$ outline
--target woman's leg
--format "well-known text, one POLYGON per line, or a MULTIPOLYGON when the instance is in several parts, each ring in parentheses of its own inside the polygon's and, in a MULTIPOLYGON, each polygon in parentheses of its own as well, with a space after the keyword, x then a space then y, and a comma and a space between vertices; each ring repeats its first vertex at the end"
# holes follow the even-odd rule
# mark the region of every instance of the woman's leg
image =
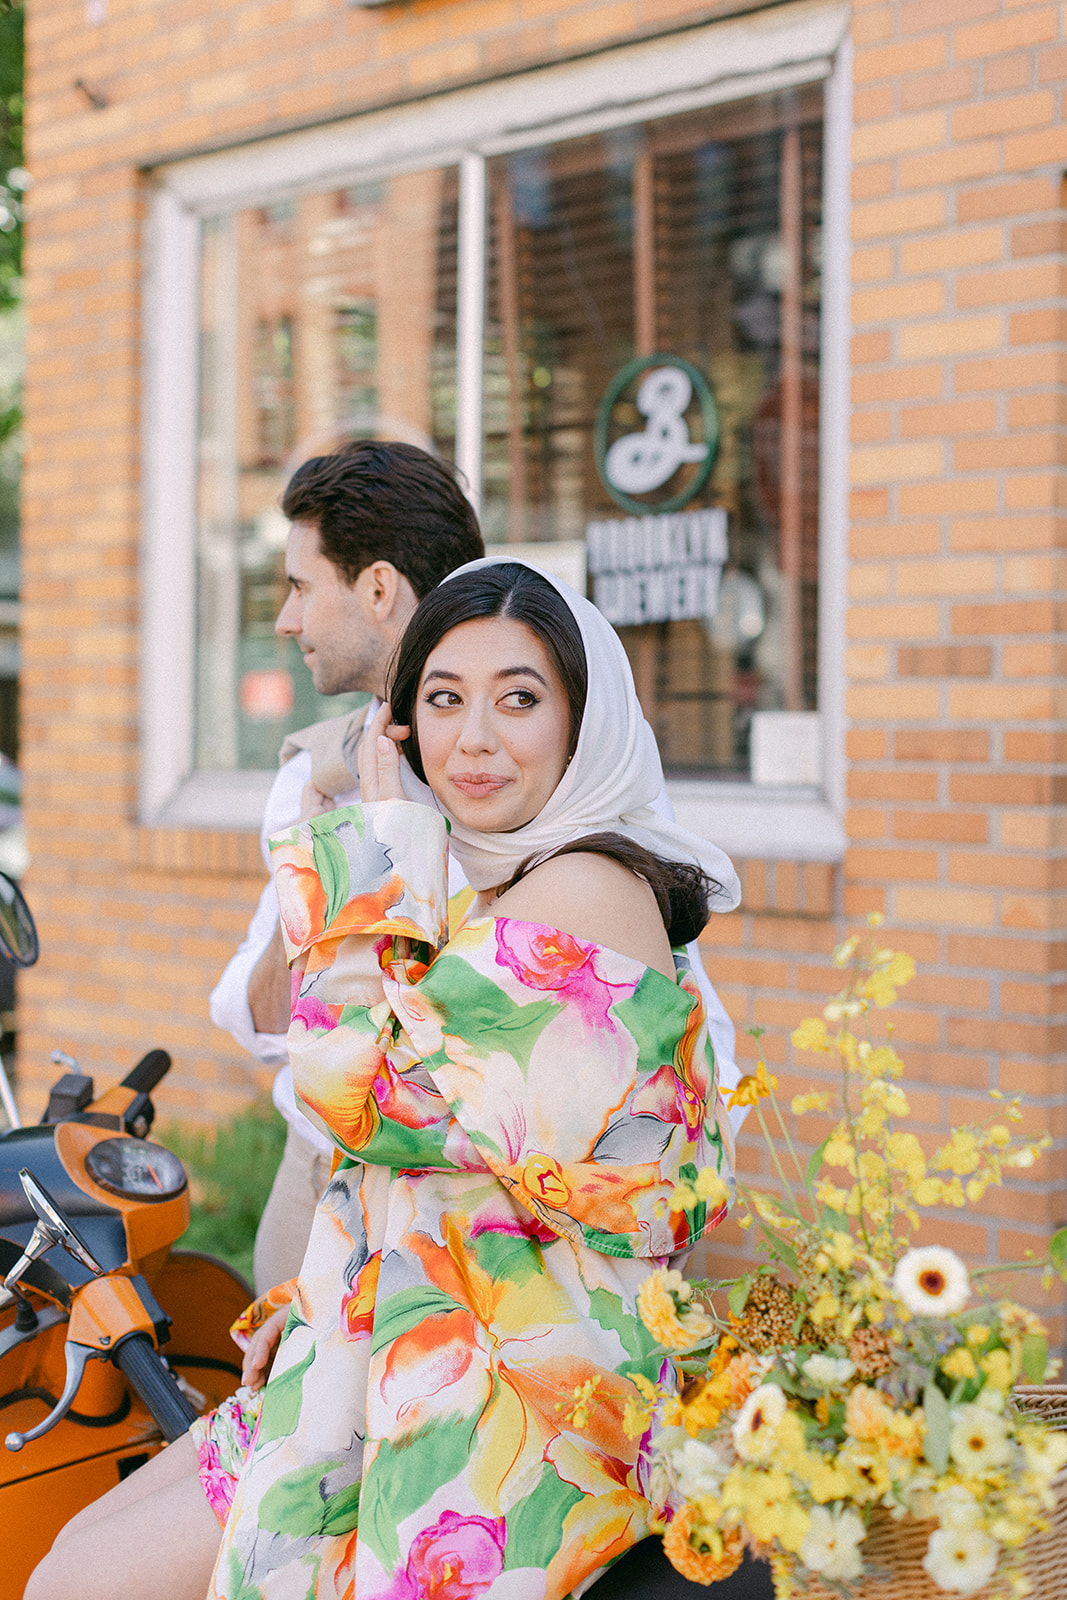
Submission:
POLYGON ((23 1600, 117 1600, 203 1600, 221 1541, 221 1529, 200 1484, 195 1446, 186 1434, 101 1499, 88 1506, 63 1528, 50 1552, 31 1577, 23 1600))

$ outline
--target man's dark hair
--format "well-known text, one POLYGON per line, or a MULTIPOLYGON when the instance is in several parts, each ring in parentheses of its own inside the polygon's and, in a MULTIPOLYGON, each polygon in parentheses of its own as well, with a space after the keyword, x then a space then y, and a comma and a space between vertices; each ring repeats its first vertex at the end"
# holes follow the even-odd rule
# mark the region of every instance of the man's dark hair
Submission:
POLYGON ((308 459, 293 474, 280 501, 283 513, 290 520, 316 526, 323 553, 351 583, 375 560, 388 560, 409 581, 418 599, 426 595, 452 570, 485 554, 475 512, 461 489, 452 468, 420 448, 404 443, 355 439, 329 454, 308 459))

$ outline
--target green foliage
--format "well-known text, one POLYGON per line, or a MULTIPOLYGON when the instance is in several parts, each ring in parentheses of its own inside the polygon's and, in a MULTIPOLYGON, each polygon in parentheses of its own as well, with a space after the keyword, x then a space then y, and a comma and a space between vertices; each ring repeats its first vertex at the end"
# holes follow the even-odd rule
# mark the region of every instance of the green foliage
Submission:
POLYGON ((8 0, 0 0, 0 310, 17 304, 19 275, 21 269, 23 170, 23 7, 8 0))
POLYGON ((222 1258, 251 1282, 254 1237, 284 1147, 285 1124, 268 1100, 244 1112, 214 1132, 172 1123, 158 1130, 155 1136, 183 1160, 189 1174, 192 1203, 192 1223, 181 1241, 181 1248, 202 1251, 222 1258))

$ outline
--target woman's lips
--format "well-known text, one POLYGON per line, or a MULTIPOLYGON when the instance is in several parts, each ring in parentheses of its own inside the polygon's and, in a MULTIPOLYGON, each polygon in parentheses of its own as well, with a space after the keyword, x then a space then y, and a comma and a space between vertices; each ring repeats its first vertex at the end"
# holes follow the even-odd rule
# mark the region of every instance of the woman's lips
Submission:
POLYGON ((510 782, 509 778, 479 773, 463 773, 453 776, 450 780, 453 786, 469 797, 482 797, 496 793, 510 782))

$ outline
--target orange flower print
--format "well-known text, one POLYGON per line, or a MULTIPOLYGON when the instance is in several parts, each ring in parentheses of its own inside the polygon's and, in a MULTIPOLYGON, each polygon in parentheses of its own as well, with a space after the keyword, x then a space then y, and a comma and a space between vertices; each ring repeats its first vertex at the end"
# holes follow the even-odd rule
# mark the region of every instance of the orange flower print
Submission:
POLYGON ((522 1187, 536 1199, 545 1204, 558 1209, 565 1207, 571 1195, 571 1190, 563 1175, 562 1169, 558 1161, 546 1154, 535 1152, 526 1158, 520 1180, 522 1187))
POLYGON ((272 860, 282 922, 291 944, 300 950, 304 949, 310 940, 324 931, 327 901, 317 873, 310 867, 284 858, 289 852, 283 849, 275 852, 272 860))

